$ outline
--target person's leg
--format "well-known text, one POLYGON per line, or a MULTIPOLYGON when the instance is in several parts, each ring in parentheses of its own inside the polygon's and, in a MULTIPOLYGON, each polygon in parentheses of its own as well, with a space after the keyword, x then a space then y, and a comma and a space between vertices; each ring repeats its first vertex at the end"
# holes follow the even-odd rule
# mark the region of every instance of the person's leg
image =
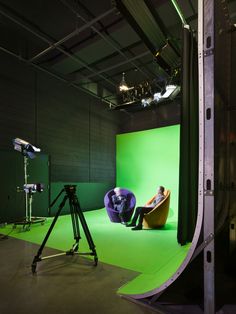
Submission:
POLYGON ((151 211, 154 208, 146 207, 142 207, 142 209, 139 215, 138 224, 136 227, 132 228, 132 230, 141 230, 142 228, 143 219, 145 214, 151 211))
POLYGON ((137 207, 135 210, 135 212, 130 224, 126 225, 129 227, 137 226, 136 225, 136 223, 140 214, 141 214, 143 207, 137 207))
POLYGON ((122 224, 126 224, 124 217, 125 217, 126 203, 126 201, 122 201, 119 207, 119 216, 122 224))

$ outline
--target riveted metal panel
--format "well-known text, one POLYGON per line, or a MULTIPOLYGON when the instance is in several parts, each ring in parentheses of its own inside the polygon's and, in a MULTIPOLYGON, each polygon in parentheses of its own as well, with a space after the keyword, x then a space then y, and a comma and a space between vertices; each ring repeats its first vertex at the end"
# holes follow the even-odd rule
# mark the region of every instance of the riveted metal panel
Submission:
MULTIPOLYGON (((214 222, 214 92, 215 94, 214 85, 214 2, 210 0, 205 0, 203 3, 203 50, 204 60, 203 65, 204 84, 203 107, 205 113, 204 120, 204 166, 203 164, 204 172, 204 225, 203 223, 204 231, 204 239, 210 234, 214 234, 215 229, 214 222)), ((204 313, 215 313, 215 276, 214 239, 204 248, 204 313)))

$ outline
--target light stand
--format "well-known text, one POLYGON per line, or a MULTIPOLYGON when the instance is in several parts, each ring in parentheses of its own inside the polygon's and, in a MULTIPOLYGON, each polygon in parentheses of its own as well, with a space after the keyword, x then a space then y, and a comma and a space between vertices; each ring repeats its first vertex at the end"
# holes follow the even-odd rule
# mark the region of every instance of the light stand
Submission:
POLYGON ((76 185, 65 185, 64 187, 55 199, 50 206, 51 207, 54 205, 63 192, 67 193, 66 194, 63 199, 59 206, 58 210, 42 243, 38 251, 36 256, 34 258, 31 266, 33 275, 36 271, 37 263, 43 260, 60 256, 65 255, 73 255, 77 254, 82 255, 87 255, 94 256, 94 265, 97 267, 98 259, 94 243, 92 238, 84 216, 79 203, 78 199, 76 195, 76 185), (41 257, 44 248, 51 233, 62 210, 67 200, 69 200, 70 212, 75 242, 70 250, 60 253, 48 256, 41 257), (91 252, 87 253, 78 253, 79 245, 79 240, 81 239, 79 225, 79 219, 83 229, 91 252))
MULTIPOLYGON (((24 184, 25 186, 28 182, 28 176, 27 172, 28 160, 27 156, 23 154, 23 149, 22 152, 24 160, 24 184)), ((28 201, 28 195, 29 194, 25 193, 25 220, 31 220, 29 219, 29 215, 28 208, 29 210, 28 201)), ((32 203, 31 201, 31 205, 32 207, 32 203)))
MULTIPOLYGON (((37 185, 35 184, 28 184, 28 167, 29 161, 28 163, 28 158, 34 158, 35 156, 34 152, 38 152, 41 150, 40 149, 21 139, 17 138, 13 140, 13 142, 15 150, 20 151, 24 158, 23 160, 24 164, 24 181, 25 203, 25 217, 23 221, 15 222, 13 226, 14 229, 17 225, 23 225, 23 230, 27 225, 27 230, 31 230, 30 229, 31 224, 35 223, 39 223, 43 224, 46 220, 46 218, 40 217, 32 217, 32 209, 33 195, 36 191, 37 190, 33 187, 37 185)), ((19 189, 18 191, 24 191, 20 189, 19 189)))

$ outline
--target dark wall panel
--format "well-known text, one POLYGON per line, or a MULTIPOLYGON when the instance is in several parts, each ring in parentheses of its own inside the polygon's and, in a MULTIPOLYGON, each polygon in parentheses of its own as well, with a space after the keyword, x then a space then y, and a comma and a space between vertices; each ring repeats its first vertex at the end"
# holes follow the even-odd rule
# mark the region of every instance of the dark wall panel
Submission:
POLYGON ((23 188, 24 180, 24 174, 23 159, 21 155, 13 152, 0 151, 0 168, 1 178, 0 201, 1 199, 0 208, 0 223, 10 222, 14 222, 19 219, 20 221, 25 214, 25 202, 24 193, 20 192, 17 193, 17 186, 23 188))
POLYGON ((43 191, 41 192, 37 192, 33 194, 32 211, 32 215, 35 216, 44 216, 42 217, 48 216, 49 212, 50 185, 49 178, 49 159, 48 155, 42 154, 37 154, 36 158, 31 160, 30 158, 28 161, 28 183, 39 183, 43 184, 43 191))
MULTIPOLYGON (((25 211, 25 194, 23 190, 24 180, 24 159, 20 152, 13 151, 4 151, 0 150, 0 171, 1 175, 0 204, 0 223, 5 222, 11 222, 22 221, 26 214, 25 211)), ((41 193, 33 193, 32 212, 32 216, 48 216, 49 200, 49 179, 48 160, 48 156, 44 154, 40 154, 34 159, 28 159, 27 173, 28 177, 28 183, 44 183, 44 191, 41 193)))
POLYGON ((96 104, 91 106, 90 129, 90 152, 91 150, 90 159, 90 163, 91 167, 90 176, 91 181, 98 182, 107 182, 106 178, 107 174, 102 169, 106 168, 109 174, 109 178, 110 182, 115 182, 115 172, 112 170, 115 169, 115 161, 116 147, 114 139, 116 134, 118 133, 118 129, 114 129, 112 121, 109 118, 110 112, 106 109, 99 108, 96 104), (103 118, 101 119, 98 113, 98 109, 103 118))
MULTIPOLYGON (((82 211, 92 210, 102 208, 104 207, 104 197, 107 191, 114 187, 107 183, 88 183, 66 182, 51 183, 51 201, 55 200, 58 195, 64 187, 64 185, 72 184, 76 186, 76 194, 78 198, 80 206, 82 211)), ((56 202, 54 206, 50 210, 50 215, 53 216, 58 210, 60 204, 66 192, 63 192, 56 202)), ((69 204, 68 200, 63 209, 62 214, 70 214, 69 204)))
POLYGON ((0 77, 0 149, 12 150, 12 138, 20 137, 40 147, 43 153, 50 155, 51 163, 51 181, 74 182, 109 182, 114 185, 115 179, 115 134, 119 132, 119 113, 109 111, 107 105, 94 98, 59 81, 42 72, 38 72, 10 56, 0 53, 2 63, 0 77))
POLYGON ((145 130, 146 129, 150 129, 162 127, 170 125, 180 124, 180 101, 175 101, 175 100, 167 103, 163 103, 155 107, 130 114, 130 113, 123 117, 123 122, 121 125, 121 133, 145 130))
POLYGON ((89 106, 90 98, 82 94, 60 82, 42 75, 38 75, 38 123, 38 141, 44 150, 51 154, 51 165, 52 181, 89 181, 89 166, 88 162, 89 152, 89 106))
POLYGON ((236 159, 236 122, 235 124, 236 118, 236 95, 234 86, 236 79, 236 70, 235 72, 236 64, 236 60, 235 56, 236 52, 236 32, 234 31, 231 35, 231 74, 229 83, 230 85, 230 93, 229 122, 230 127, 229 140, 229 175, 230 197, 230 216, 236 218, 236 159))
POLYGON ((21 137, 33 141, 34 139, 35 116, 34 97, 34 75, 29 68, 19 67, 19 73, 17 67, 18 64, 13 62, 8 58, 5 59, 3 55, 0 55, 1 59, 0 86, 0 149, 12 149, 12 139, 16 137, 21 137))

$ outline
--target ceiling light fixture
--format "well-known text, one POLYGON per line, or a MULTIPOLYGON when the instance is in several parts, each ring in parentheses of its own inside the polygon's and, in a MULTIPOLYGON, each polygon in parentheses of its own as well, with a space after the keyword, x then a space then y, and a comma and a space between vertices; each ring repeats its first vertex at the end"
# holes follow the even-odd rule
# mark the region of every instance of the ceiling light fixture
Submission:
MULTIPOLYGON (((158 92, 153 94, 153 100, 151 100, 155 103, 161 102, 168 99, 173 100, 177 95, 180 91, 180 86, 176 85, 167 85, 165 89, 162 93, 158 92)), ((144 104, 144 100, 142 100, 142 105, 144 104)))
POLYGON ((141 100, 141 104, 143 107, 147 107, 150 106, 150 105, 153 100, 150 96, 149 98, 145 99, 143 99, 141 100))
POLYGON ((175 90, 175 94, 176 94, 180 91, 180 87, 176 85, 167 85, 166 88, 165 93, 161 95, 163 96, 160 98, 169 98, 175 90))
POLYGON ((122 79, 119 85, 119 91, 121 92, 128 91, 129 89, 129 88, 125 80, 125 72, 123 72, 122 75, 122 79))
POLYGON ((155 93, 153 96, 153 100, 157 102, 162 98, 162 97, 161 93, 155 93))
POLYGON ((119 91, 118 96, 118 102, 124 105, 137 104, 139 103, 143 108, 148 107, 167 100, 172 100, 180 93, 181 87, 176 84, 167 83, 165 79, 163 82, 157 84, 156 82, 150 81, 145 81, 131 87, 127 85, 125 78, 125 74, 123 71, 122 75, 122 79, 118 87, 119 91))

